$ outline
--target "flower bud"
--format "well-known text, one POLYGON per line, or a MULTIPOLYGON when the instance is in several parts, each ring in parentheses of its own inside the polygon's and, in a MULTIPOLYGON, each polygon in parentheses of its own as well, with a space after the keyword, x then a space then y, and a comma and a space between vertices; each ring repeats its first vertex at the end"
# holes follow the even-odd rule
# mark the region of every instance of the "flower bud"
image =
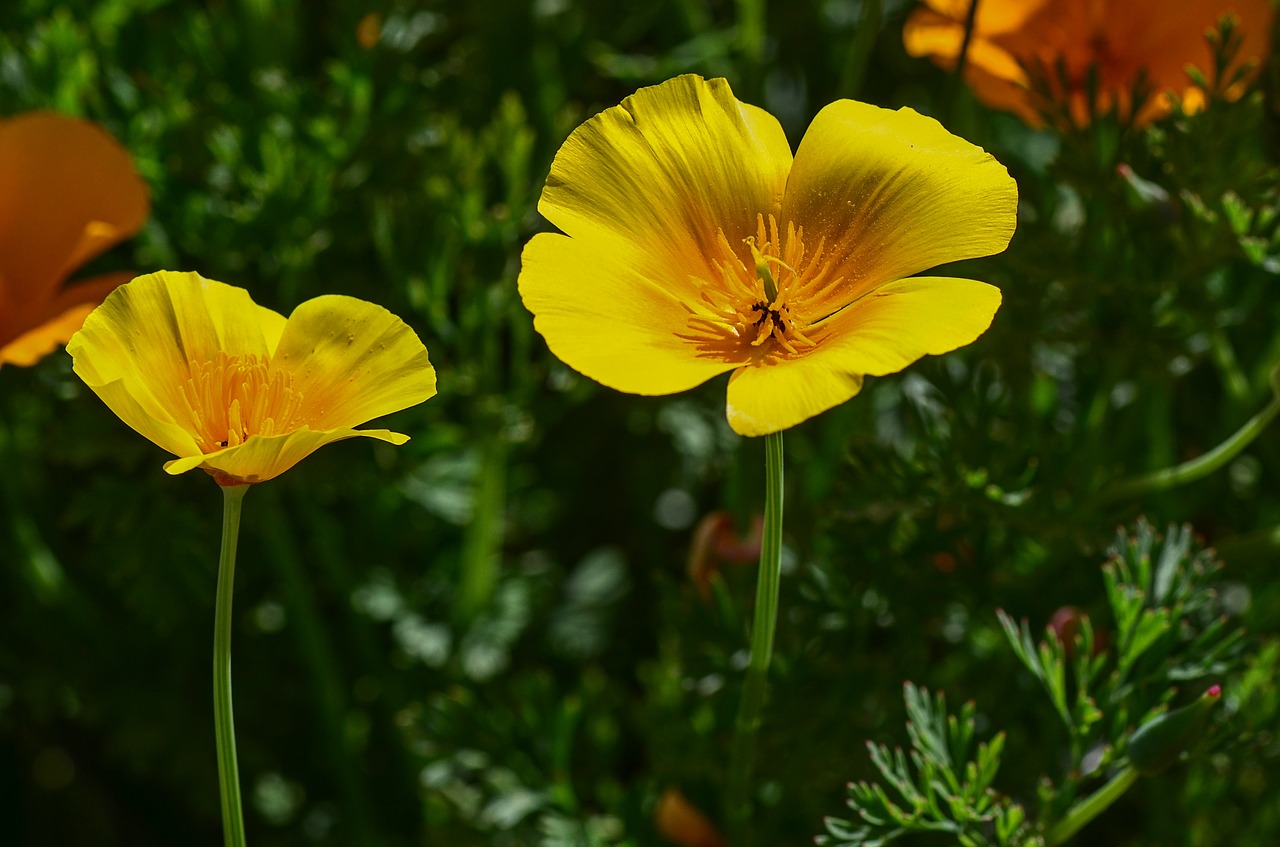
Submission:
POLYGON ((1203 736, 1209 715, 1221 696, 1221 687, 1213 684, 1201 697, 1184 707, 1166 712, 1151 719, 1137 728, 1130 737, 1128 744, 1128 758, 1133 767, 1143 775, 1152 775, 1164 770, 1176 763, 1184 752, 1193 748, 1203 736))
MULTIPOLYGON (((1087 618, 1086 613, 1077 607, 1068 605, 1058 608, 1051 617, 1047 625, 1057 641, 1063 646, 1065 656, 1069 659, 1074 659, 1076 654, 1076 642, 1083 623, 1087 618)), ((1090 655, 1097 656, 1106 650, 1108 645, 1107 633, 1101 629, 1093 630, 1092 642, 1089 646, 1090 655)))

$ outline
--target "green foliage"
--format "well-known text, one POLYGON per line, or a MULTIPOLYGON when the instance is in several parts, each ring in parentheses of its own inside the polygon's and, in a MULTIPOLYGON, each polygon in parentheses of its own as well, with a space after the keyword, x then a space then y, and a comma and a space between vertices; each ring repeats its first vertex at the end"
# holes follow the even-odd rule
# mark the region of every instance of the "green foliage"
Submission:
POLYGON ((1128 740, 1127 753, 1130 764, 1140 773, 1146 775, 1158 774, 1173 765, 1202 739, 1210 712, 1219 700, 1221 689, 1215 685, 1188 705, 1154 717, 1136 728, 1128 740))
MULTIPOLYGON (((535 203, 554 152, 582 118, 676 72, 728 75, 740 97, 777 115, 794 143, 821 106, 845 95, 933 115, 1004 162, 1019 183, 1019 229, 1006 254, 938 271, 997 283, 1005 298, 992 329, 974 346, 868 383, 855 400, 787 433, 786 542, 777 656, 761 734, 754 834, 759 845, 801 843, 855 782, 856 809, 828 843, 916 843, 1033 844, 1123 774, 1131 732, 1219 681, 1225 688, 1208 736, 1182 766, 1136 784, 1080 840, 1103 847, 1210 844, 1268 847, 1280 840, 1277 649, 1280 445, 1268 419, 1241 441, 1231 440, 1273 402, 1271 375, 1280 359, 1280 79, 1274 61, 1257 88, 1138 130, 1106 117, 1077 132, 1036 130, 982 107, 948 75, 901 48, 908 3, 832 0, 791 3, 394 0, 377 8, 354 0, 19 0, 0 4, 0 115, 50 107, 99 121, 129 149, 152 190, 153 217, 140 235, 83 271, 196 269, 284 312, 320 293, 348 293, 386 305, 421 333, 440 375, 440 396, 385 423, 414 437, 408 445, 336 444, 247 496, 233 624, 236 708, 249 840, 255 845, 658 845, 655 799, 676 786, 718 826, 754 587, 754 568, 720 560, 704 594, 686 572, 698 519, 722 509, 744 528, 762 505, 762 447, 724 425, 724 380, 671 399, 616 395, 567 370, 548 353, 515 291, 521 244, 544 227, 535 203), (1227 443, 1239 449, 1199 475, 1165 475, 1227 443), (1101 582, 1091 566, 1115 524, 1127 524, 1101 582), (1042 636, 1044 622, 1073 606, 1074 637, 1042 636), (1217 556, 1181 528, 1159 537, 1137 514, 1159 525, 1193 524, 1217 556), (930 689, 975 697, 953 717, 930 689), (737 26, 746 8, 763 11, 763 29, 737 26), (904 753, 892 746, 905 718, 913 727, 904 753)), ((61 353, 30 369, 0 369, 0 815, 6 844, 152 847, 219 843, 207 660, 217 544, 217 496, 207 479, 165 476, 162 453, 120 424, 78 383, 61 353)), ((1220 94, 1231 82, 1208 68, 1204 87, 1220 94)))
POLYGON ((910 833, 945 833, 965 847, 1022 844, 1017 838, 1022 831, 1025 814, 1021 807, 1004 799, 991 787, 998 771, 1005 738, 1001 733, 974 748, 976 706, 970 700, 957 715, 947 715, 945 699, 941 692, 932 698, 928 691, 908 683, 904 686, 911 754, 869 742, 872 763, 901 799, 892 799, 880 785, 863 782, 849 785, 849 804, 862 820, 857 824, 835 819, 825 821, 830 836, 820 836, 816 843, 841 847, 879 847, 910 833))
POLYGON ((1044 777, 1039 784, 1040 813, 1029 820, 1022 807, 992 787, 1006 742, 1002 732, 973 752, 977 707, 970 701, 957 716, 947 716, 942 693, 932 698, 908 682, 905 693, 912 771, 905 753, 869 743, 872 763, 901 799, 895 803, 879 784, 850 784, 848 804, 861 818, 857 824, 828 818, 823 844, 877 847, 914 832, 947 832, 965 846, 1061 844, 1113 800, 1110 786, 1127 785, 1129 764, 1148 776, 1169 766, 1204 736, 1209 709, 1220 697, 1217 686, 1185 707, 1164 712, 1177 692, 1174 684, 1237 673, 1245 634, 1223 614, 1218 598, 1222 566, 1209 551, 1195 546, 1189 527, 1171 528, 1163 538, 1143 519, 1130 531, 1121 531, 1102 570, 1114 629, 1106 639, 1078 609, 1057 617, 1037 643, 1025 619, 1021 624, 999 611, 1000 624, 1017 659, 1039 683, 1068 734, 1070 752, 1065 774, 1056 782, 1044 777), (1112 769, 1111 782, 1081 801, 1082 790, 1112 769))

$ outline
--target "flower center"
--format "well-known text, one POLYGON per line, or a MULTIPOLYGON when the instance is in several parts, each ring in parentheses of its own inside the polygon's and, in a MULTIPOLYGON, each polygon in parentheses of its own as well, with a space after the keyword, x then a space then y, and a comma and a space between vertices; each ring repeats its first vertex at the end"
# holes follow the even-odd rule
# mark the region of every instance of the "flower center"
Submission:
POLYGON ((301 398, 293 386, 292 375, 271 367, 268 361, 256 356, 228 355, 220 351, 212 362, 191 363, 189 377, 182 387, 182 394, 196 440, 202 452, 206 453, 241 444, 253 435, 271 436, 294 429, 301 398))
POLYGON ((690 313, 687 331, 679 336, 698 344, 701 356, 741 358, 744 353, 753 359, 782 355, 800 356, 817 345, 806 332, 817 322, 805 309, 840 280, 830 278, 821 240, 813 251, 806 250, 803 229, 789 223, 782 234, 773 215, 757 216, 757 233, 743 241, 751 260, 745 262, 741 248, 734 249, 720 229, 716 252, 711 261, 720 279, 713 281, 701 280, 700 303, 684 305, 690 313))

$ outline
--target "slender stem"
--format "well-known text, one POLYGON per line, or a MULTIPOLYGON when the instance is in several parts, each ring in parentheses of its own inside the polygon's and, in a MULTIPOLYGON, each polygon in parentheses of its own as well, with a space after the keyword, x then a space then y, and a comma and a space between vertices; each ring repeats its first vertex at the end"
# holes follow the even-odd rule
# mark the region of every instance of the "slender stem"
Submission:
POLYGON ((856 98, 859 94, 866 70, 870 62, 882 21, 882 0, 865 0, 862 13, 847 52, 838 91, 843 97, 856 98))
POLYGON ((1222 467, 1247 447, 1271 422, 1280 412, 1280 392, 1268 405, 1226 440, 1202 455, 1181 464, 1129 479, 1118 481, 1102 491, 1098 498, 1105 503, 1154 491, 1162 491, 1203 477, 1222 467))
POLYGON ((497 586, 502 547, 506 473, 506 445, 500 432, 495 434, 481 447, 481 457, 475 484, 471 521, 468 527, 463 549, 462 566, 456 609, 459 622, 470 623, 484 610, 497 586))
POLYGON ((1228 392, 1232 400, 1239 402, 1246 401, 1250 393, 1250 385, 1228 336, 1223 329, 1218 328, 1212 331, 1210 352, 1221 373, 1228 392))
POLYGON ((1088 797, 1074 805, 1062 820, 1055 825, 1046 836, 1046 847, 1055 847, 1066 842, 1075 835, 1078 831, 1111 805, 1131 787, 1138 778, 1138 773, 1133 767, 1126 767, 1118 773, 1108 782, 1088 797))
POLYGON ((742 64, 745 81, 744 88, 747 98, 758 99, 762 93, 762 70, 765 41, 765 23, 766 19, 765 0, 736 0, 738 19, 738 42, 742 55, 742 64))
POLYGON ((727 806, 731 835, 730 843, 743 847, 749 843, 747 824, 751 814, 755 747, 767 690, 768 672, 772 657, 779 602, 781 562, 783 504, 783 444, 781 432, 765 436, 766 462, 766 497, 762 547, 752 630, 750 657, 735 726, 735 736, 730 758, 727 791, 727 806))
POLYGON ((976 18, 980 0, 971 0, 967 12, 961 45, 954 73, 957 78, 962 78, 968 58, 969 50, 976 23, 976 18))
POLYGON ((232 700, 230 652, 234 571, 242 501, 248 485, 222 486, 224 497, 224 515, 216 599, 214 642, 214 706, 216 741, 224 838, 225 847, 243 847, 246 843, 244 828, 236 752, 232 700))
POLYGON ((975 27, 978 8, 980 0, 970 0, 966 16, 961 44, 950 84, 950 90, 946 107, 948 122, 954 115, 963 85, 963 77, 968 60, 969 51, 975 27))

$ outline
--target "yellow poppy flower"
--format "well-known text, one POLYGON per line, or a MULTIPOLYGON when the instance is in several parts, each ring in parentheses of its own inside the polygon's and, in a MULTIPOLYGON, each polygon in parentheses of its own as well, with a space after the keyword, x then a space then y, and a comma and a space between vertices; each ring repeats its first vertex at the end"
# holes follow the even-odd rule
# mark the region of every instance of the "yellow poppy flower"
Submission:
POLYGON ((277 476, 326 443, 362 436, 402 445, 408 437, 388 430, 356 430, 351 427, 421 402, 435 395, 435 374, 423 344, 409 327, 382 307, 350 297, 331 295, 317 297, 298 306, 288 318, 254 303, 245 290, 202 278, 197 273, 160 272, 139 277, 114 291, 68 343, 76 374, 127 424, 159 446, 179 457, 164 466, 171 475, 202 467, 224 486, 259 483, 277 476))
MULTIPOLYGON (((1252 62, 1251 77, 1267 52, 1274 11, 1269 0, 1093 0, 983 0, 978 7, 966 62, 965 77, 979 99, 989 106, 1015 112, 1031 125, 1042 125, 1041 110, 1053 111, 1061 124, 1087 125, 1092 113, 1112 110, 1142 126, 1171 112, 1175 93, 1189 112, 1203 105, 1205 93, 1193 86, 1186 67, 1211 68, 1213 56, 1204 35, 1225 15, 1235 15, 1244 41, 1229 73, 1252 62), (1131 103, 1134 85, 1142 78, 1152 93, 1142 103, 1131 103)), ((906 22, 903 38, 908 54, 929 57, 944 67, 953 68, 963 44, 969 0, 925 0, 906 22)), ((1240 96, 1242 86, 1225 91, 1227 97, 1240 96)))
POLYGON ((0 364, 31 365, 68 339, 109 291, 133 277, 132 273, 110 273, 63 287, 67 278, 77 267, 134 234, 146 220, 149 210, 147 187, 134 170, 129 154, 102 129, 84 120, 39 111, 0 122, 0 364))
POLYGON ((892 111, 848 100, 831 103, 813 120, 794 157, 779 123, 764 110, 736 101, 727 82, 686 75, 641 91, 590 119, 571 134, 557 154, 539 204, 539 211, 565 234, 538 233, 524 249, 518 290, 553 353, 582 374, 620 391, 651 395, 679 392, 730 370, 726 414, 733 430, 752 437, 780 431, 849 399, 860 390, 864 376, 894 373, 926 354, 942 354, 974 341, 989 325, 1001 299, 996 288, 973 280, 910 276, 938 265, 1000 252, 1013 235, 1017 200, 1015 183, 993 157, 910 109, 892 111))

